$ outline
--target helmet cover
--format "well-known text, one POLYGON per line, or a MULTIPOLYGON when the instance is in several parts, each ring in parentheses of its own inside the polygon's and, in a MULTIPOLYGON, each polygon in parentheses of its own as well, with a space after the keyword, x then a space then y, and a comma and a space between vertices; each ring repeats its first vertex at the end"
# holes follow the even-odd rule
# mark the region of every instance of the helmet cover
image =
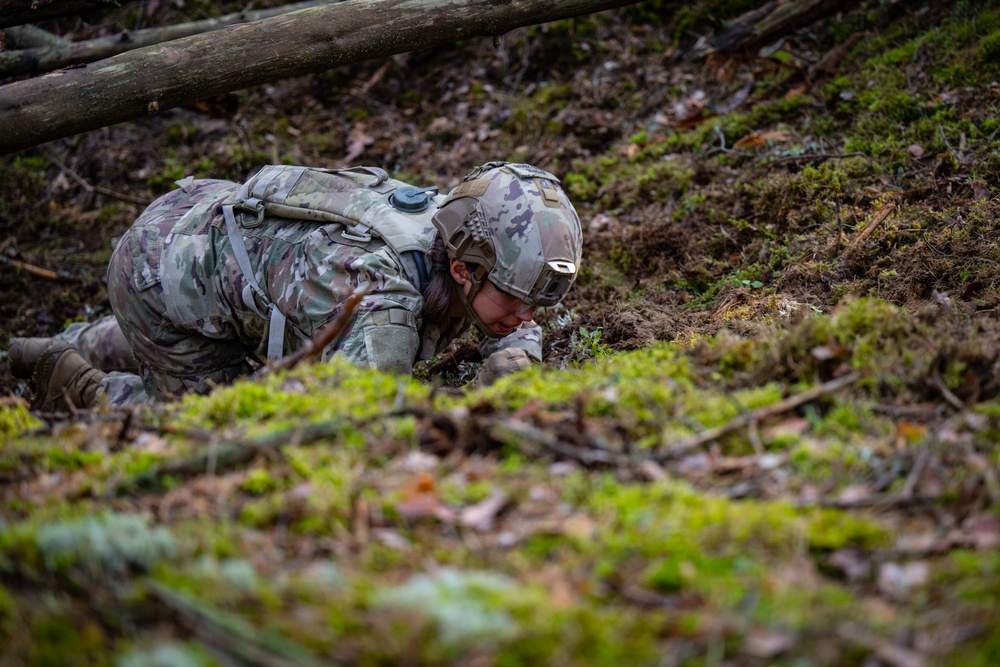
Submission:
POLYGON ((582 254, 582 232, 578 215, 553 174, 530 165, 499 162, 491 162, 477 168, 454 189, 432 220, 442 237, 449 257, 472 265, 472 289, 465 299, 467 309, 481 331, 488 334, 470 304, 486 278, 499 289, 532 306, 551 306, 562 300, 577 276, 582 254))

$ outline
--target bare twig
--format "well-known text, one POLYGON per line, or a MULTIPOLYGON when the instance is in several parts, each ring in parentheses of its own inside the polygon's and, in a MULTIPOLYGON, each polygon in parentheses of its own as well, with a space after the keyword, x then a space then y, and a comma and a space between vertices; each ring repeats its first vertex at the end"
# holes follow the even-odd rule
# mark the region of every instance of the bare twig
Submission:
POLYGON ((322 329, 313 340, 307 342, 296 351, 255 372, 253 377, 262 377, 273 371, 292 369, 301 363, 314 361, 326 347, 336 340, 342 334, 353 319, 361 301, 368 292, 363 290, 352 294, 345 300, 343 308, 339 315, 322 329))
POLYGON ((935 503, 941 501, 944 496, 939 494, 927 495, 914 495, 904 496, 900 494, 889 494, 885 495, 876 495, 847 499, 822 499, 814 501, 801 501, 796 504, 800 508, 819 507, 842 509, 874 508, 883 509, 898 509, 912 506, 935 503))
POLYGON ((965 160, 964 156, 960 155, 950 144, 943 130, 941 123, 938 123, 938 129, 943 141, 948 149, 959 164, 963 164, 965 160))
POLYGON ((852 157, 862 157, 866 155, 861 152, 853 152, 849 153, 813 153, 797 155, 783 156, 773 157, 766 160, 771 163, 778 162, 791 162, 806 161, 820 159, 842 159, 852 157))
POLYGON ((339 418, 292 428, 251 439, 240 439, 222 442, 195 455, 178 460, 172 460, 153 466, 140 474, 110 485, 105 494, 111 496, 141 490, 158 488, 166 477, 193 477, 203 474, 211 467, 214 474, 237 468, 254 460, 259 454, 276 452, 283 446, 291 443, 308 444, 334 436, 344 428, 344 421, 339 418))
POLYGON ((895 208, 895 202, 889 202, 881 208, 854 238, 850 241, 849 246, 853 246, 858 244, 864 240, 873 233, 876 228, 882 223, 895 208))
POLYGON ((948 403, 958 411, 962 411, 966 409, 966 405, 946 386, 937 372, 930 378, 930 383, 942 396, 948 403))
POLYGON ((175 612, 194 634, 228 659, 227 663, 247 665, 251 667, 318 667, 329 662, 320 663, 306 648, 272 632, 263 633, 242 618, 226 612, 188 593, 180 591, 150 579, 147 584, 151 593, 163 604, 175 612))
POLYGON ((928 449, 923 449, 916 459, 903 487, 900 492, 900 497, 912 497, 914 494, 914 490, 919 479, 930 458, 930 453, 928 449))
POLYGON ((517 419, 508 419, 501 422, 495 422, 490 427, 491 434, 498 440, 507 441, 511 440, 512 435, 518 442, 532 444, 588 465, 598 463, 603 464, 628 465, 633 462, 625 455, 601 449, 576 446, 558 439, 549 433, 517 419))
POLYGON ((46 155, 47 159, 59 168, 89 192, 101 194, 124 201, 140 205, 144 207, 148 206, 151 202, 130 195, 117 192, 104 187, 91 184, 69 167, 64 164, 58 159, 51 155, 46 155))
POLYGON ((859 373, 853 372, 812 388, 797 395, 789 397, 777 403, 748 412, 739 415, 724 425, 706 430, 687 439, 665 451, 654 455, 653 459, 659 462, 672 460, 748 425, 788 411, 828 394, 835 392, 854 383, 861 377, 859 373))
POLYGON ((62 281, 70 279, 65 274, 36 266, 25 262, 0 255, 0 263, 7 264, 37 277, 54 281, 62 281))

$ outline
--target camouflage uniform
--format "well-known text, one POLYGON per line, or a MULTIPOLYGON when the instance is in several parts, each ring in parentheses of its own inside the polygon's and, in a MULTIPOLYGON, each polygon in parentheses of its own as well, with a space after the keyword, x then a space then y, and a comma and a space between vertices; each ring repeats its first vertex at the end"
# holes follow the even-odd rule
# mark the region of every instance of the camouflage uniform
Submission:
MULTIPOLYGON (((423 300, 414 264, 376 236, 367 240, 345 241, 342 224, 295 220, 267 215, 255 226, 241 229, 242 239, 230 238, 220 209, 232 200, 240 185, 227 181, 186 179, 181 188, 154 201, 120 240, 109 266, 108 291, 119 329, 110 318, 63 334, 100 370, 113 371, 101 381, 99 394, 107 404, 121 405, 173 398, 188 391, 204 392, 250 372, 267 347, 268 325, 233 252, 233 242, 245 244, 258 284, 288 321, 282 351, 289 354, 338 316, 345 298, 361 287, 367 291, 350 330, 321 353, 323 361, 338 353, 363 366, 409 374, 415 361, 430 359, 467 327, 467 321, 431 322, 422 317, 423 300), (126 359, 125 340, 130 351, 126 359)), ((531 324, 483 347, 484 356, 502 348, 525 348, 534 359, 541 360, 541 338, 539 326, 531 324)), ((438 232, 428 223, 420 240, 423 253, 429 249, 438 232)))

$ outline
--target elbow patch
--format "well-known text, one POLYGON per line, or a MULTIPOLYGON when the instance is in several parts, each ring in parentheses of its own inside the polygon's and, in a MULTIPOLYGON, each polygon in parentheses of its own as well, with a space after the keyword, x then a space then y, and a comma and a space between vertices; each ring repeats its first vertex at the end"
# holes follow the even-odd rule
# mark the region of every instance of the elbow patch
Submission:
MULTIPOLYGON (((400 316, 392 317, 390 313, 395 313, 396 309, 388 311, 376 311, 374 319, 380 319, 379 314, 386 313, 388 322, 375 324, 364 329, 365 346, 369 362, 372 367, 382 371, 399 374, 412 374, 413 365, 416 358, 419 345, 419 336, 416 328, 408 323, 395 323, 393 319, 401 319, 400 316)), ((399 311, 400 315, 413 316, 406 311, 399 311)))

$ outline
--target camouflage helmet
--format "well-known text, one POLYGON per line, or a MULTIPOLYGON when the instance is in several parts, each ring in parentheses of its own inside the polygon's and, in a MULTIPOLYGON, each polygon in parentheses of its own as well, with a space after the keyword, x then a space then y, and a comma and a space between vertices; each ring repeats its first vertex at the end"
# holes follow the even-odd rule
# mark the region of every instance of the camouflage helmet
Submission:
POLYGON ((582 234, 579 217, 554 175, 531 165, 500 162, 490 162, 475 169, 450 193, 445 203, 431 220, 443 238, 449 258, 471 264, 472 288, 467 296, 461 291, 467 310, 481 331, 493 337, 471 307, 471 303, 486 278, 499 289, 532 306, 551 306, 562 300, 576 278, 581 260, 582 234))

